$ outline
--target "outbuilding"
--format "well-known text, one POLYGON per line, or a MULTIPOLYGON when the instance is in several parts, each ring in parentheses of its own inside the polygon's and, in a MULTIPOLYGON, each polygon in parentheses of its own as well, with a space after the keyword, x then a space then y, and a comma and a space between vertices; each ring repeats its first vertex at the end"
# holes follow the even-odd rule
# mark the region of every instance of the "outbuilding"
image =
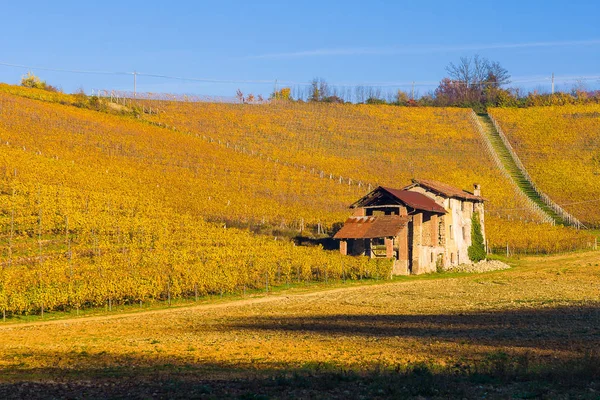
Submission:
POLYGON ((361 255, 394 259, 393 275, 432 273, 440 266, 447 266, 470 262, 467 249, 472 244, 471 233, 473 216, 477 217, 485 239, 484 208, 484 199, 481 195, 480 186, 476 184, 473 193, 468 192, 438 181, 413 179, 411 184, 401 189, 379 186, 350 206, 354 211, 334 237, 340 240, 340 252, 344 255, 361 255))

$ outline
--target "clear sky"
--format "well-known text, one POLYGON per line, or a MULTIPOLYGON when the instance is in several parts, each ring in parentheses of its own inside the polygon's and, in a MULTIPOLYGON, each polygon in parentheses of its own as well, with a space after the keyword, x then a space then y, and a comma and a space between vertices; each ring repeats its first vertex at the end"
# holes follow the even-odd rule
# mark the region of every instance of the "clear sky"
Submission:
MULTIPOLYGON (((402 83, 416 81, 421 92, 432 89, 418 82, 438 82, 445 74, 444 66, 462 57, 478 54, 501 63, 516 81, 547 78, 554 72, 559 77, 579 77, 600 76, 600 0, 579 1, 347 1, 159 1, 34 1, 20 2, 4 0, 0 5, 0 63, 6 63, 62 69, 119 72, 137 71, 152 74, 230 81, 265 80, 267 84, 231 83, 204 83, 138 76, 138 91, 191 93, 213 95, 233 95, 238 87, 247 92, 269 94, 275 81, 306 82, 318 76, 332 83, 402 83)), ((32 70, 37 75, 69 92, 79 88, 132 90, 133 80, 129 75, 101 75, 32 70)), ((0 82, 17 83, 26 69, 0 65, 0 82)), ((547 82, 520 83, 520 86, 548 86, 547 82)), ((591 86, 600 87, 599 78, 585 81, 591 86)))

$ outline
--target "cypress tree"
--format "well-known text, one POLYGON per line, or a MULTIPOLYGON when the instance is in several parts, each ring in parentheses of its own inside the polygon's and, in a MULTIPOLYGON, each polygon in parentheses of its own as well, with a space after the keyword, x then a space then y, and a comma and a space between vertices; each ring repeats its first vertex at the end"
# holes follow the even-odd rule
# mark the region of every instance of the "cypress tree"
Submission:
POLYGON ((474 262, 478 262, 486 259, 486 254, 484 242, 479 219, 479 213, 473 213, 472 217, 471 244, 468 248, 468 255, 470 260, 474 262))

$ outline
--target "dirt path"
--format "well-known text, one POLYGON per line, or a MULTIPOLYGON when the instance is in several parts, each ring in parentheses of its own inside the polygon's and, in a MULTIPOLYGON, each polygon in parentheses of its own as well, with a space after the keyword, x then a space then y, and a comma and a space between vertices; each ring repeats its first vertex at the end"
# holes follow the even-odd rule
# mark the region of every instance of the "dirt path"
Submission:
MULTIPOLYGON (((292 299, 317 297, 334 294, 341 292, 351 292, 359 290, 364 290, 372 286, 372 285, 362 285, 347 287, 318 290, 306 293, 292 294, 267 295, 260 297, 255 297, 246 299, 234 300, 224 302, 194 305, 143 311, 136 311, 126 312, 122 314, 114 314, 102 316, 85 316, 44 321, 40 321, 19 323, 20 322, 0 324, 0 331, 47 325, 53 325, 94 322, 101 321, 138 317, 150 315, 165 314, 184 312, 188 312, 196 310, 206 310, 225 309, 280 301, 284 301, 292 299)), ((383 282, 378 285, 393 284, 399 285, 417 282, 383 282)))

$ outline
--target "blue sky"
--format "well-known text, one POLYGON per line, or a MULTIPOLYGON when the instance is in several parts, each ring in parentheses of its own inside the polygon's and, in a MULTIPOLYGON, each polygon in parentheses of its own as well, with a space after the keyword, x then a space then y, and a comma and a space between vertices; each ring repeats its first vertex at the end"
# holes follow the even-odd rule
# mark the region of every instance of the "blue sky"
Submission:
MULTIPOLYGON (((332 83, 405 83, 416 81, 418 90, 424 92, 432 88, 417 83, 437 82, 444 77, 446 65, 462 56, 480 55, 499 62, 509 70, 515 81, 548 78, 553 71, 559 77, 577 77, 600 76, 600 2, 596 1, 430 1, 322 1, 297 2, 223 1, 156 2, 148 1, 53 1, 3 2, 0 30, 0 63, 78 70, 116 72, 136 71, 153 74, 229 81, 264 80, 266 84, 207 82, 194 82, 138 76, 138 91, 190 93, 212 95, 233 95, 238 87, 247 92, 269 94, 275 81, 305 82, 319 76, 332 83)), ((132 90, 131 75, 76 74, 33 69, 34 73, 69 92, 79 88, 132 90)), ((26 69, 0 65, 0 82, 17 83, 26 69)), ((519 86, 550 88, 547 82, 523 82, 519 86)), ((589 86, 600 87, 600 79, 586 81, 589 86)))

